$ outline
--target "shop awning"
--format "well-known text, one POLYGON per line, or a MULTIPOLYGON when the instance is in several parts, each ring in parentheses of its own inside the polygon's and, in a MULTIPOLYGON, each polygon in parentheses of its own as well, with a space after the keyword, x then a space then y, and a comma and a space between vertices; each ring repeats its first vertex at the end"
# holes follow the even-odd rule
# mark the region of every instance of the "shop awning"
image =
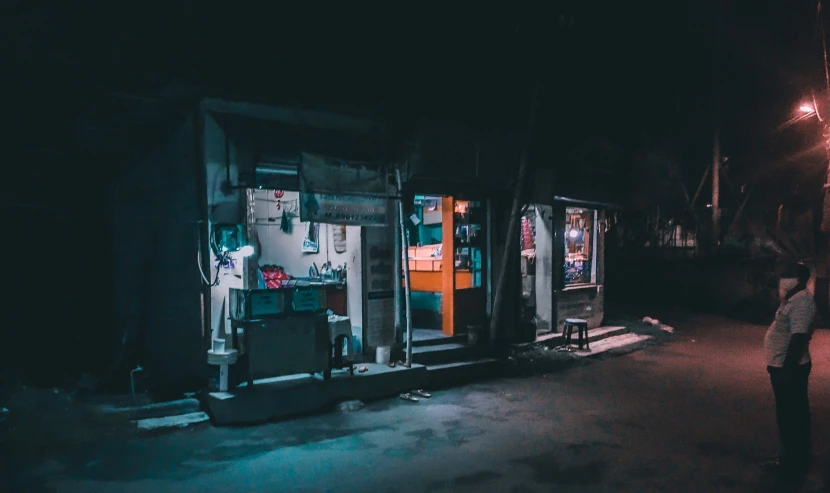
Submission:
POLYGON ((384 133, 384 123, 364 118, 352 117, 308 109, 281 107, 244 102, 238 102, 212 98, 205 98, 200 103, 200 109, 213 113, 238 116, 281 123, 291 125, 305 126, 322 129, 346 131, 368 134, 384 133))
POLYGON ((470 179, 458 179, 454 180, 427 175, 413 176, 404 184, 404 194, 425 194, 439 196, 451 196, 464 200, 478 200, 500 194, 512 193, 512 191, 504 186, 498 187, 482 180, 470 179))
POLYGON ((304 152, 301 156, 299 173, 300 191, 300 220, 338 224, 368 226, 384 226, 389 224, 391 216, 390 200, 396 193, 390 183, 388 170, 382 163, 346 161, 317 154, 304 152))
POLYGON ((564 203, 578 207, 606 210, 622 210, 623 206, 614 203, 584 200, 558 196, 554 196, 554 202, 564 203))
POLYGON ((361 196, 381 197, 385 198, 395 193, 390 184, 387 168, 380 162, 351 161, 309 152, 302 152, 300 160, 300 168, 301 188, 309 192, 341 194, 361 196))
MULTIPOLYGON (((348 167, 352 163, 379 163, 384 162, 388 149, 385 136, 377 131, 382 128, 382 124, 363 119, 298 109, 281 108, 262 105, 208 99, 201 102, 201 109, 209 113, 229 141, 221 146, 233 149, 234 158, 240 169, 240 184, 246 187, 293 190, 300 190, 300 168, 303 152, 333 157, 328 160, 337 161, 338 165, 321 176, 343 178, 338 170, 340 165, 348 167)), ((339 190, 364 191, 347 183, 339 190)), ((328 192, 338 188, 327 187, 328 192)))

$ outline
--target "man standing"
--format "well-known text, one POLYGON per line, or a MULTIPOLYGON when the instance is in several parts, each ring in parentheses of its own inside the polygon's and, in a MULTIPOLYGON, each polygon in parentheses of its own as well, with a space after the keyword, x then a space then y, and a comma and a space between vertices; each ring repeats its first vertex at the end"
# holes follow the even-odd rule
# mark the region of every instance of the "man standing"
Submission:
POLYGON ((814 299, 807 286, 812 271, 801 263, 787 266, 779 281, 779 295, 781 302, 774 319, 766 334, 764 342, 766 361, 775 399, 776 417, 782 454, 778 457, 764 464, 766 467, 796 474, 804 473, 809 470, 813 460, 811 436, 811 419, 808 396, 808 381, 812 366, 809 350, 809 344, 813 330, 812 325, 816 311, 814 299))

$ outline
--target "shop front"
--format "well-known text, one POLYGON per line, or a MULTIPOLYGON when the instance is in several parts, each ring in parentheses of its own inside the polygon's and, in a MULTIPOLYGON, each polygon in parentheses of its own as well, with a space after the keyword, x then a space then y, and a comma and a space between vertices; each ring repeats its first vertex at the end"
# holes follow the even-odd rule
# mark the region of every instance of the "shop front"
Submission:
POLYGON ((527 207, 521 219, 521 228, 522 321, 525 327, 540 336, 553 332, 560 332, 566 319, 573 318, 586 320, 589 328, 599 327, 604 319, 605 238, 613 205, 598 202, 584 201, 563 197, 555 197, 552 205, 532 204, 527 207))
MULTIPOLYGON (((503 309, 504 320, 494 338, 490 328, 496 284, 499 274, 504 245, 504 235, 508 228, 512 192, 509 185, 514 176, 518 142, 513 136, 440 125, 424 125, 411 138, 406 160, 408 180, 404 184, 403 198, 411 292, 412 323, 422 352, 428 352, 432 341, 448 342, 447 337, 459 345, 490 347, 484 339, 505 340, 515 337, 514 324, 516 304, 511 303, 503 309)), ((456 359, 470 356, 468 352, 460 351, 456 359)), ((516 287, 511 283, 507 290, 512 293, 516 287)))
MULTIPOLYGON (((436 136, 426 131, 410 140, 422 144, 413 152, 394 148, 382 124, 370 119, 206 98, 184 116, 159 147, 124 175, 112 197, 116 252, 115 319, 126 348, 134 338, 136 375, 175 391, 196 391, 208 380, 227 392, 211 394, 214 417, 222 406, 231 421, 257 407, 258 419, 299 410, 279 408, 292 399, 275 398, 267 405, 252 406, 236 393, 255 381, 294 376, 314 379, 303 384, 317 392, 296 399, 308 403, 335 398, 369 398, 421 387, 427 370, 420 364, 435 364, 439 359, 422 348, 413 353, 411 368, 377 363, 379 355, 398 361, 405 343, 405 285, 401 281, 404 264, 412 268, 414 327, 436 335, 460 337, 471 328, 486 327, 492 309, 493 279, 497 279, 503 241, 494 241, 506 229, 510 195, 504 186, 510 147, 487 137, 468 142, 453 132, 436 136), (409 241, 405 258, 395 202, 399 197, 388 166, 398 154, 403 170, 404 225, 409 241), (323 393, 314 382, 329 382, 323 393)), ((467 347, 458 353, 436 351, 451 360, 473 358, 467 347)), ((438 343, 428 348, 447 349, 438 343)))
POLYGON ((421 331, 422 338, 435 338, 439 333, 448 336, 462 335, 485 325, 487 321, 488 297, 488 270, 487 262, 489 250, 487 246, 487 200, 465 200, 451 196, 415 194, 412 200, 413 213, 409 218, 409 227, 407 233, 413 327, 421 331))
POLYGON ((223 391, 261 379, 313 374, 328 380, 332 371, 342 368, 354 371, 354 364, 375 358, 376 348, 395 344, 395 243, 396 228, 388 170, 376 142, 381 138, 357 122, 331 121, 338 129, 316 128, 284 121, 264 121, 226 111, 205 113, 205 153, 208 216, 207 241, 202 243, 202 278, 209 290, 209 340, 208 363, 219 368, 218 388, 223 391))

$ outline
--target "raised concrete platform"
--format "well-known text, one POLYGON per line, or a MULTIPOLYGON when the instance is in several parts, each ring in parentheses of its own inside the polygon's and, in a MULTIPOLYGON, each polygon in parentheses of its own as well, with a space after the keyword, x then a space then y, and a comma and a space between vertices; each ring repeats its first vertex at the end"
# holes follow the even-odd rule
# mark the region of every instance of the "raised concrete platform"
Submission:
POLYGON ((589 357, 598 355, 613 349, 624 349, 630 346, 639 346, 644 342, 652 338, 652 336, 632 333, 626 333, 601 340, 595 344, 591 345, 590 351, 585 351, 575 350, 574 355, 581 357, 589 357))
POLYGON ((466 345, 457 343, 448 343, 450 344, 431 345, 414 347, 412 352, 413 362, 430 367, 437 365, 474 359, 482 352, 481 348, 466 345))
POLYGON ((467 340, 467 335, 446 336, 440 330, 422 329, 413 329, 413 346, 418 347, 456 343, 465 344, 467 340))
POLYGON ((319 411, 345 400, 369 400, 395 396, 405 391, 426 387, 429 379, 426 367, 415 364, 410 368, 398 366, 394 368, 372 363, 357 364, 357 367, 366 366, 368 371, 351 375, 345 370, 334 371, 331 380, 327 381, 318 376, 298 375, 257 380, 250 389, 245 383, 229 392, 211 392, 204 397, 204 406, 215 425, 251 424, 319 411))
POLYGON ((200 411, 200 404, 199 400, 192 398, 188 398, 178 400, 141 405, 129 406, 118 406, 110 404, 103 404, 94 406, 97 411, 106 414, 117 414, 122 415, 131 420, 136 420, 167 417, 172 416, 183 415, 200 411))
POLYGON ((205 412, 195 412, 187 414, 163 417, 142 419, 135 422, 138 430, 155 430, 165 428, 182 428, 190 425, 208 421, 209 417, 205 412))
MULTIPOLYGON (((588 341, 590 345, 596 342, 612 337, 627 333, 628 329, 623 326, 604 326, 588 330, 588 341)), ((548 346, 556 346, 564 344, 564 335, 561 332, 545 334, 538 337, 534 343, 543 343, 548 346)), ((571 345, 578 344, 578 332, 574 331, 571 338, 571 345)))
POLYGON ((452 362, 428 366, 429 380, 430 389, 445 388, 460 385, 486 379, 495 378, 501 375, 504 370, 504 361, 493 358, 481 358, 477 359, 452 362))

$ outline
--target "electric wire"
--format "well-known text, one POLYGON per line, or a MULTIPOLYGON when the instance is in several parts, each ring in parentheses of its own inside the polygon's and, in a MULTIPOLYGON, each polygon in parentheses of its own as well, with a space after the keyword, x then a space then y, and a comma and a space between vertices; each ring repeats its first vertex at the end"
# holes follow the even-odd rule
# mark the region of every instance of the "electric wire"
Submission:
POLYGON ((205 284, 211 287, 217 286, 222 266, 230 259, 230 253, 221 251, 216 243, 215 238, 211 237, 209 240, 211 248, 217 257, 217 263, 216 274, 213 282, 209 281, 202 268, 202 262, 201 251, 197 257, 199 272, 201 277, 205 284))

